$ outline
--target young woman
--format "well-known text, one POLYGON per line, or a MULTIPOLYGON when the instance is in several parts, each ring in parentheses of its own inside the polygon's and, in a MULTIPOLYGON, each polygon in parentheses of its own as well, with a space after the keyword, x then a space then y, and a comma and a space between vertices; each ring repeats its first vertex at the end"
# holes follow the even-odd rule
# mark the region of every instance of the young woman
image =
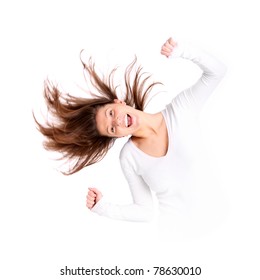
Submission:
POLYGON ((100 190, 91 187, 87 195, 86 204, 91 211, 111 218, 132 221, 149 221, 153 218, 154 209, 152 191, 158 199, 160 210, 168 213, 189 212, 195 200, 196 194, 194 186, 197 179, 198 163, 200 156, 200 139, 198 135, 198 117, 201 110, 206 101, 223 77, 226 70, 224 65, 210 54, 189 45, 183 46, 170 38, 162 45, 161 54, 167 57, 179 57, 190 60, 201 68, 203 74, 194 85, 178 94, 164 110, 154 114, 150 114, 143 111, 147 96, 156 83, 148 84, 149 76, 145 76, 142 72, 142 68, 138 67, 132 82, 131 78, 136 60, 127 67, 125 74, 125 81, 126 95, 124 100, 118 99, 113 81, 114 69, 106 80, 100 78, 95 71, 95 66, 90 59, 88 66, 84 62, 84 67, 90 77, 92 83, 99 93, 88 99, 75 97, 61 94, 57 88, 47 82, 45 86, 45 95, 49 111, 55 118, 43 125, 36 121, 39 129, 47 138, 44 146, 48 149, 62 152, 64 158, 74 161, 73 168, 66 174, 72 174, 91 164, 101 160, 117 138, 125 136, 131 136, 120 153, 120 162, 132 195, 133 204, 125 205, 114 205, 105 201, 100 190))

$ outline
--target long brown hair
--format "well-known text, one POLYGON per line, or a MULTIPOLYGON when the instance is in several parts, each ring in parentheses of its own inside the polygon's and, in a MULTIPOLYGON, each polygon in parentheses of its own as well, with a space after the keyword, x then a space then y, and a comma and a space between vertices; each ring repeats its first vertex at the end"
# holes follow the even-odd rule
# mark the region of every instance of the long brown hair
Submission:
MULTIPOLYGON (((102 159, 113 145, 116 139, 111 137, 101 136, 98 132, 96 126, 96 113, 99 108, 109 103, 113 103, 114 99, 118 99, 116 92, 117 86, 114 85, 114 74, 118 68, 114 68, 107 77, 102 76, 102 78, 98 75, 91 57, 87 64, 81 59, 85 75, 87 74, 92 85, 97 90, 98 94, 90 92, 90 98, 75 97, 69 94, 62 93, 56 86, 47 79, 44 83, 44 89, 43 93, 51 120, 47 117, 44 124, 40 123, 33 114, 38 129, 45 137, 44 145, 45 149, 62 153, 61 159, 69 161, 72 167, 66 172, 61 172, 66 175, 70 175, 79 171, 86 166, 96 163, 102 159)), ((144 69, 140 66, 134 71, 134 67, 137 61, 137 57, 126 67, 124 75, 125 91, 125 95, 124 100, 126 104, 140 110, 144 110, 148 94, 156 84, 161 84, 157 81, 146 85, 151 75, 141 71, 144 69)))

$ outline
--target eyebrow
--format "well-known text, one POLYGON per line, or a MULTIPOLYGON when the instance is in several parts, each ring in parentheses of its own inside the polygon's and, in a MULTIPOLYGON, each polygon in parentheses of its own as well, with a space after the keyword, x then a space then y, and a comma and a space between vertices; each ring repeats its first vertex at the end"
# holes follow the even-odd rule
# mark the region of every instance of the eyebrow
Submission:
MULTIPOLYGON (((108 120, 107 112, 109 109, 108 107, 105 111, 105 116, 108 120)), ((109 131, 109 127, 107 125, 107 129, 106 129, 108 134, 110 134, 109 131)))

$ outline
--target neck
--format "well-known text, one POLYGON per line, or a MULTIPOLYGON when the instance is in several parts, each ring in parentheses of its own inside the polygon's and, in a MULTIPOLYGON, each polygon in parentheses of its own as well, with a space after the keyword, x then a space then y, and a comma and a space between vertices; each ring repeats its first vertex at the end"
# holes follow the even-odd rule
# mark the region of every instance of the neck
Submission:
POLYGON ((162 113, 151 114, 143 112, 142 113, 142 122, 139 130, 135 132, 132 136, 134 138, 147 138, 153 136, 158 135, 160 130, 160 127, 163 121, 163 117, 162 113))

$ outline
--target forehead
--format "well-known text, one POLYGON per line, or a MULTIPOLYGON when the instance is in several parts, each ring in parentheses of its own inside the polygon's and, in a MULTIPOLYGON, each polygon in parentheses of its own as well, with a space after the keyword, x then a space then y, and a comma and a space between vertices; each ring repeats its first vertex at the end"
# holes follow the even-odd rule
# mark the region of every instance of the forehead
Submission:
POLYGON ((107 133, 107 126, 108 126, 107 122, 107 118, 106 113, 109 108, 113 108, 113 105, 115 104, 106 104, 98 109, 96 113, 96 124, 98 132, 102 135, 106 135, 107 133))

